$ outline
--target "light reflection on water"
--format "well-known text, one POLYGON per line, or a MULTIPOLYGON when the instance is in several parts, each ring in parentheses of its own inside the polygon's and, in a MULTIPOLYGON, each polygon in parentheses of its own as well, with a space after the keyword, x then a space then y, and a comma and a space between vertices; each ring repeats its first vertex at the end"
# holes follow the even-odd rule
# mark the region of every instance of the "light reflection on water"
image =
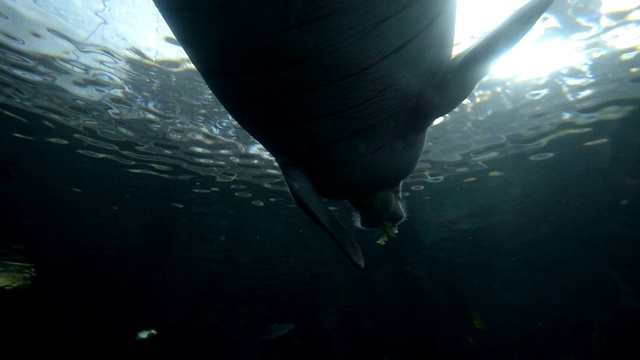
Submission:
MULTIPOLYGON (((229 116, 206 86, 149 0, 130 2, 122 9, 108 2, 94 1, 73 2, 45 1, 17 3, 0 0, 0 102, 38 114, 50 127, 69 126, 77 130, 75 137, 89 145, 88 149, 75 150, 92 158, 118 161, 129 172, 185 179, 197 173, 214 176, 218 182, 247 181, 278 189, 284 189, 274 159, 229 116)), ((516 48, 497 63, 493 71, 459 107, 430 130, 424 155, 408 182, 440 182, 449 175, 486 169, 490 160, 535 149, 530 159, 537 162, 554 155, 543 150, 548 143, 562 137, 588 133, 588 125, 597 121, 618 119, 633 108, 615 101, 639 95, 640 1, 593 1, 556 3, 550 12, 516 48)), ((465 48, 525 1, 499 2, 506 13, 492 13, 495 6, 476 7, 473 2, 459 0, 456 52, 465 48), (494 16, 478 17, 479 10, 494 16)), ((34 137, 38 141, 49 141, 53 147, 67 144, 65 139, 34 137)), ((596 146, 601 139, 593 138, 582 142, 596 146)), ((4 111, 11 119, 26 121, 4 111)), ((33 134, 15 134, 26 139, 33 134)))

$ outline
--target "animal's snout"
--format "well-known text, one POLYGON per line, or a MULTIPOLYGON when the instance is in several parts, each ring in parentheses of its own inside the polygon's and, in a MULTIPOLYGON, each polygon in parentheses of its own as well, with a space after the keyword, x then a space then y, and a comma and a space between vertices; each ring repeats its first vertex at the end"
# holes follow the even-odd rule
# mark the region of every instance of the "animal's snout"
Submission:
POLYGON ((405 219, 406 215, 405 210, 402 203, 400 199, 395 199, 395 200, 389 213, 387 216, 386 220, 391 223, 395 225, 399 224, 401 222, 405 219))

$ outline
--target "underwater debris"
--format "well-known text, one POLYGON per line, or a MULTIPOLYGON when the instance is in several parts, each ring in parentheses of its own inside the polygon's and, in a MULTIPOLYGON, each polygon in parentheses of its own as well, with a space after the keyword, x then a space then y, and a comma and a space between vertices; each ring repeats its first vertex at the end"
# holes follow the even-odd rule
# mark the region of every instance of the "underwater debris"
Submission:
POLYGON ((472 318, 473 320, 473 324, 475 328, 483 330, 487 329, 487 327, 485 323, 482 318, 481 318, 479 313, 475 312, 471 312, 472 318))
POLYGON ((150 329, 142 330, 137 333, 136 340, 147 340, 152 338, 156 336, 157 335, 157 331, 155 329, 151 328, 150 329))
POLYGON ((377 242, 380 245, 385 245, 388 240, 392 237, 396 237, 398 233, 398 228, 396 224, 388 223, 390 222, 385 222, 380 228, 381 232, 380 236, 377 242))
POLYGON ((32 281, 36 274, 34 265, 26 262, 10 261, 4 261, 0 260, 0 289, 19 289, 27 287, 31 285, 32 281))
POLYGON ((274 324, 267 328, 264 333, 262 337, 264 339, 272 339, 285 335, 295 328, 295 324, 285 323, 287 324, 274 324))

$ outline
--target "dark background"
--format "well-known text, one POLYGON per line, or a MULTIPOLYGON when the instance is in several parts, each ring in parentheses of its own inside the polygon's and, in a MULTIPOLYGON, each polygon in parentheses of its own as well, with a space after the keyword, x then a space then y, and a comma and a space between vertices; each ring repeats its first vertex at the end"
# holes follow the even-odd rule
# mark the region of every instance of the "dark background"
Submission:
MULTIPOLYGON (((287 194, 246 183, 256 199, 265 200, 266 206, 258 208, 209 176, 183 181, 126 172, 126 166, 110 160, 90 158, 73 151, 90 147, 74 138, 70 129, 45 127, 31 114, 2 104, 2 108, 30 119, 28 125, 0 114, 0 255, 36 265, 32 286, 19 289, 0 289, 0 350, 15 349, 26 355, 43 349, 49 353, 91 358, 113 354, 186 354, 194 358, 275 359, 289 358, 376 359, 637 359, 640 316, 640 126, 637 109, 622 119, 592 123, 592 133, 556 139, 543 150, 556 154, 546 161, 531 161, 527 152, 488 162, 490 169, 464 176, 451 176, 407 197, 409 220, 401 225, 399 236, 382 248, 375 243, 376 233, 355 230, 365 253, 365 271, 353 268, 335 245, 296 208, 286 206, 291 200, 269 203, 268 197, 286 198, 287 194), (292 323, 296 327, 285 335, 268 340, 262 338, 270 325, 292 323), (17 138, 14 132, 40 139, 55 137, 70 140, 68 145, 17 138), (157 337, 137 342, 137 331, 156 328, 157 337), (192 189, 219 186, 222 191, 202 194, 192 189), (607 144, 581 146, 594 138, 608 138, 607 144), (505 176, 487 176, 491 170, 505 172, 505 176), (478 177, 476 182, 462 182, 468 176, 478 177)), ((351 222, 348 210, 340 211, 345 222, 351 222)))

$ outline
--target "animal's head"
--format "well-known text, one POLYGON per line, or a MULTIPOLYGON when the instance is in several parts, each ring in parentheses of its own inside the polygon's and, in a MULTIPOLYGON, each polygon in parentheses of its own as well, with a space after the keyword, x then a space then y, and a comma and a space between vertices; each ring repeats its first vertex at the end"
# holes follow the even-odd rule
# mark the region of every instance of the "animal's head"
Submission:
POLYGON ((362 196, 349 199, 350 204, 357 210, 359 219, 359 226, 370 229, 375 229, 382 228, 390 224, 394 225, 400 223, 405 217, 405 211, 402 203, 401 186, 401 182, 393 188, 362 196))

